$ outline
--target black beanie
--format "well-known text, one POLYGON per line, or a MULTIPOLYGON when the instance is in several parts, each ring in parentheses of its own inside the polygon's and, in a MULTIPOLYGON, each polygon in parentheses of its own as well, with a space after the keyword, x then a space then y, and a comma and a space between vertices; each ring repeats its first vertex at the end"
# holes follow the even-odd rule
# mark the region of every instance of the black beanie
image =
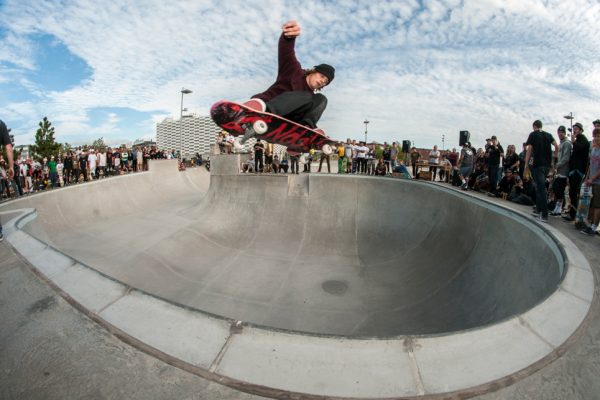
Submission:
POLYGON ((330 84, 333 80, 335 75, 335 68, 327 64, 321 64, 314 67, 315 71, 316 71, 322 74, 328 78, 330 84))

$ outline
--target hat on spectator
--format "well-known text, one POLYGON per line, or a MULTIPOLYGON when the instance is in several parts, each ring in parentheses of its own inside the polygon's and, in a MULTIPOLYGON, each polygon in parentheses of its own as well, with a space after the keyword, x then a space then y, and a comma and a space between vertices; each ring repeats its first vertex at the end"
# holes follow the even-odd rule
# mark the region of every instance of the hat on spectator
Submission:
POLYGON ((596 125, 600 125, 600 119, 595 119, 597 120, 593 121, 593 124, 596 125))
POLYGON ((491 140, 497 140, 497 138, 494 134, 492 137, 491 135, 491 140))
POLYGON ((566 133, 566 129, 564 125, 563 127, 562 125, 558 127, 557 131, 561 132, 566 133))
POLYGON ((576 123, 572 126, 577 127, 578 127, 583 133, 584 129, 581 123, 578 122, 576 123))

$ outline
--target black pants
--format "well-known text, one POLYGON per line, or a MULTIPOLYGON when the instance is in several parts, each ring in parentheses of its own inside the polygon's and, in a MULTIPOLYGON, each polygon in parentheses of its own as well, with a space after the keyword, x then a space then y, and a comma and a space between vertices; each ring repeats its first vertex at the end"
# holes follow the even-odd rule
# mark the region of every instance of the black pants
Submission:
POLYGON ((323 161, 326 160, 328 172, 330 173, 331 172, 330 167, 330 156, 323 153, 320 158, 319 167, 318 172, 321 172, 323 161))
POLYGON ((571 208, 569 210, 569 215, 575 219, 577 210, 581 185, 584 176, 580 175, 576 170, 570 172, 569 179, 569 195, 571 204, 571 208))
POLYGON ((539 213, 544 217, 548 216, 548 203, 545 184, 546 178, 548 171, 548 167, 541 166, 539 167, 533 167, 531 171, 536 190, 536 208, 539 213))
POLYGON ((327 105, 327 100, 325 96, 319 93, 314 94, 306 91, 292 91, 285 92, 267 102, 267 111, 281 116, 290 120, 315 129, 319 120, 327 105))
POLYGON ((498 168, 500 168, 496 165, 497 166, 488 166, 488 174, 490 189, 489 187, 489 192, 494 193, 492 194, 497 194, 498 176, 498 168))
POLYGON ((255 171, 256 173, 261 172, 263 172, 264 166, 263 161, 263 157, 262 153, 255 153, 255 171), (260 166, 260 170, 259 168, 260 166))
POLYGON ((553 189, 555 196, 555 201, 560 201, 564 205, 565 189, 567 185, 567 178, 565 177, 556 177, 553 184, 553 189))
POLYGON ((294 155, 296 156, 290 156, 291 169, 291 173, 295 173, 298 174, 299 172, 299 155, 294 155))

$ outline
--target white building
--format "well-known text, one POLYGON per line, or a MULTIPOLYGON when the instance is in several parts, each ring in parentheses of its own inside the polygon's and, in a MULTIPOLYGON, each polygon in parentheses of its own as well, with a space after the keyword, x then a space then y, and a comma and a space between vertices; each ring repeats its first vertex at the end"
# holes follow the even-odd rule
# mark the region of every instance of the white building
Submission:
POLYGON ((215 143, 218 135, 221 130, 212 120, 209 116, 185 115, 180 119, 166 118, 161 122, 157 123, 156 130, 156 134, 157 148, 169 151, 174 150, 179 151, 183 154, 184 158, 191 158, 197 153, 204 154, 208 154, 210 150, 210 145, 215 143))
MULTIPOLYGON (((210 154, 210 146, 216 143, 217 137, 222 129, 216 125, 209 116, 184 115, 182 119, 174 119, 170 117, 165 118, 162 122, 157 123, 156 132, 156 144, 159 149, 169 151, 173 150, 182 152, 184 158, 188 159, 194 157, 196 153, 204 155, 210 154)), ((286 150, 286 146, 274 145, 272 148, 273 153, 282 157, 286 150)), ((250 139, 239 151, 246 152, 251 151, 255 143, 255 139, 250 139)))

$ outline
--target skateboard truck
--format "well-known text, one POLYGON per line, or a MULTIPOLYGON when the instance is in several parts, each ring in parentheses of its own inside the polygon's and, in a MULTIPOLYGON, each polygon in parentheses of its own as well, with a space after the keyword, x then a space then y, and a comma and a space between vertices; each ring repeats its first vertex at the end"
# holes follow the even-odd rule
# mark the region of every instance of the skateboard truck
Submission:
POLYGON ((248 140, 254 136, 263 134, 267 131, 268 127, 266 123, 262 120, 257 120, 250 126, 249 124, 245 126, 244 134, 240 141, 241 144, 243 144, 248 140))

